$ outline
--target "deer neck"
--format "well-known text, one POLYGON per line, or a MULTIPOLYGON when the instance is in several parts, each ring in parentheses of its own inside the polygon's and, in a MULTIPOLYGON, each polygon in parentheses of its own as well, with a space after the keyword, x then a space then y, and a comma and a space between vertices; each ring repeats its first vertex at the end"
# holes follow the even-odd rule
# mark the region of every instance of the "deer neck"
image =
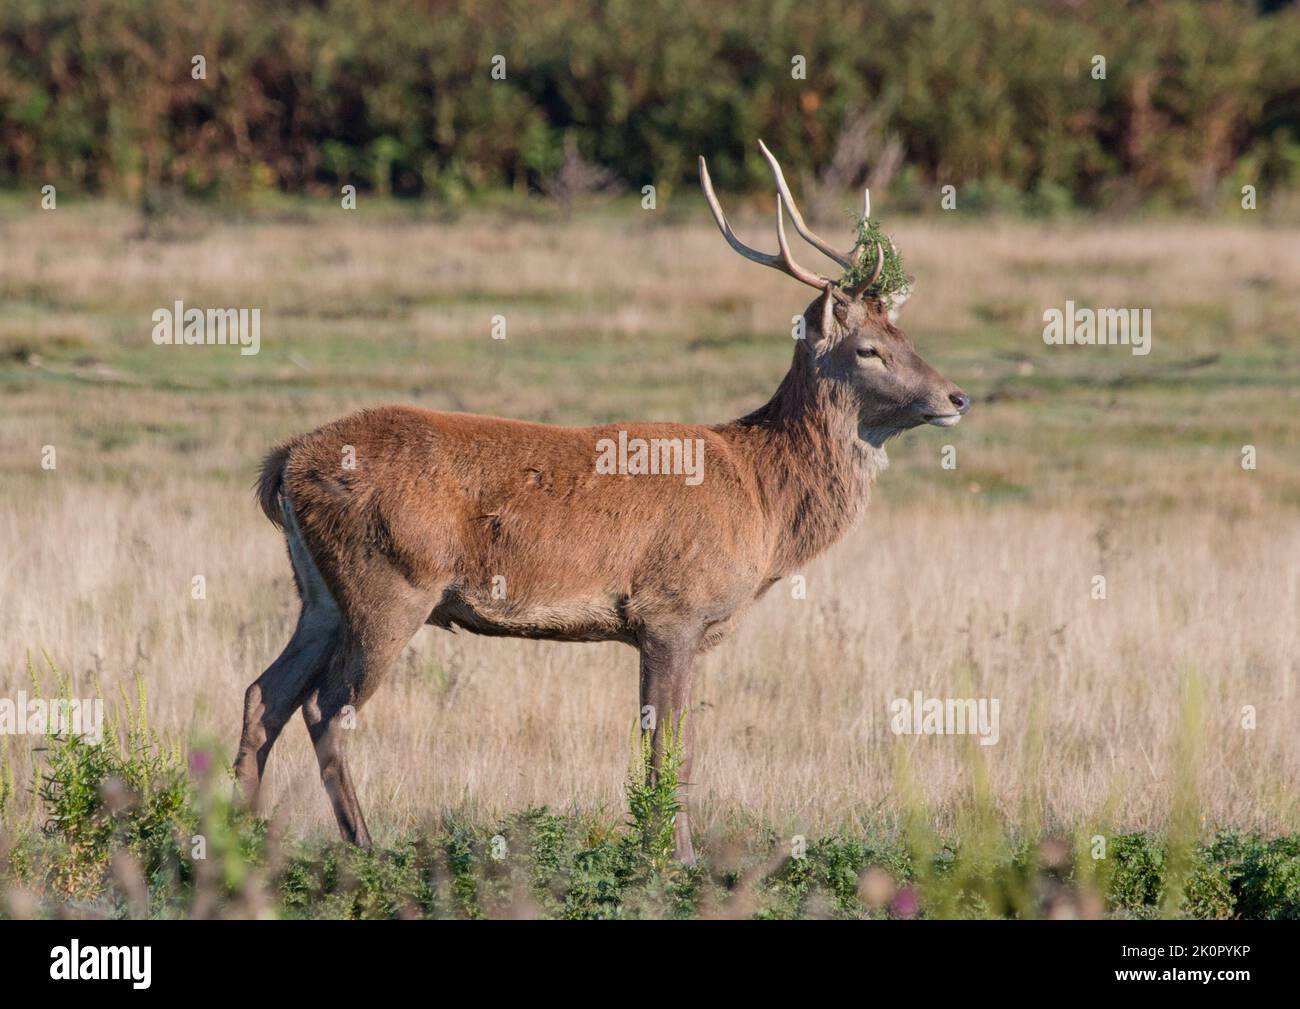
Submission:
POLYGON ((866 507, 873 482, 888 460, 883 446, 888 433, 859 430, 859 414, 847 388, 833 382, 815 379, 805 353, 796 353, 795 362, 773 397, 766 405, 726 427, 731 437, 746 444, 753 467, 753 481, 768 524, 772 551, 769 575, 773 578, 785 577, 840 539, 859 519, 866 507))

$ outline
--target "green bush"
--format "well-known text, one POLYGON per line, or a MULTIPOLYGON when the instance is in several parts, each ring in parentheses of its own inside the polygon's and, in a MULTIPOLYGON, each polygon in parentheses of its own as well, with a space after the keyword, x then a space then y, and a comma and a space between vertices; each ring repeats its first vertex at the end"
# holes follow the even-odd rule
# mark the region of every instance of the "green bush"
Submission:
POLYGON ((202 196, 240 194, 264 188, 334 195, 347 182, 372 192, 456 198, 480 188, 535 186, 560 165, 565 135, 574 135, 581 155, 632 185, 695 186, 695 156, 706 153, 720 188, 768 187, 767 173, 753 142, 764 137, 794 179, 809 180, 830 158, 847 126, 869 109, 878 113, 862 159, 876 164, 889 137, 900 141, 905 166, 892 204, 937 205, 936 186, 959 185, 958 209, 1007 206, 1049 214, 1076 203, 1123 206, 1138 198, 1199 204, 1230 196, 1243 183, 1276 189, 1300 182, 1299 8, 1234 0, 1036 4, 999 0, 967 8, 905 0, 807 4, 754 0, 723 5, 677 0, 562 0, 465 5, 447 0, 329 0, 272 4, 255 0, 115 0, 88 6, 76 0, 12 0, 0 10, 0 184, 134 194, 175 187, 202 196), (191 77, 195 53, 206 58, 206 80, 191 77), (505 80, 490 77, 495 55, 506 57, 505 80), (1093 79, 1093 56, 1106 57, 1106 78, 1093 79), (792 77, 793 58, 806 60, 806 76, 792 77))
POLYGON ((137 860, 146 880, 154 879, 165 867, 177 864, 181 854, 182 833, 197 828, 197 816, 178 751, 158 747, 145 722, 143 694, 137 708, 128 707, 125 738, 120 741, 113 725, 96 743, 75 735, 50 736, 46 748, 47 768, 36 789, 48 813, 44 831, 56 843, 55 872, 60 888, 71 896, 88 896, 98 891, 115 849, 125 849, 137 860))
POLYGON ((436 828, 367 852, 339 843, 271 838, 265 824, 232 805, 230 774, 209 745, 194 743, 186 759, 148 730, 143 693, 97 743, 73 736, 49 737, 36 786, 45 815, 40 833, 6 830, 0 901, 14 884, 37 896, 36 914, 175 917, 428 918, 677 918, 724 915, 762 918, 1165 916, 1201 918, 1300 918, 1300 835, 1269 838, 1232 831, 1178 841, 1145 832, 1111 836, 1103 859, 1091 861, 1091 846, 1057 837, 1018 836, 993 813, 983 785, 949 837, 936 835, 920 807, 906 829, 789 840, 760 823, 699 839, 701 863, 686 868, 673 860, 673 819, 679 809, 680 724, 665 739, 665 760, 653 775, 647 741, 635 735, 627 786, 628 820, 531 808, 488 825, 453 815, 436 828))

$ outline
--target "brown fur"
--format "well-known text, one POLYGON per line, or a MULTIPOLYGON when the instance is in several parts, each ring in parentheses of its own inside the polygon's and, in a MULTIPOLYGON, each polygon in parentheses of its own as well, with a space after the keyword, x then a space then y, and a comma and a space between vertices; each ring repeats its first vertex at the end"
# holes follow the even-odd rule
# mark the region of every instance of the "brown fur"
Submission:
MULTIPOLYGON (((969 400, 921 360, 875 301, 834 304, 827 293, 805 312, 808 339, 797 344, 791 369, 770 402, 742 419, 714 426, 643 423, 572 428, 395 406, 362 411, 298 438, 268 455, 257 488, 262 510, 286 532, 303 605, 299 626, 285 653, 248 691, 238 771, 250 800, 255 798, 266 754, 291 712, 301 704, 319 754, 323 777, 345 838, 366 844, 369 838, 347 771, 339 719, 373 694, 384 671, 422 623, 486 634, 578 641, 618 640, 641 651, 642 700, 658 719, 679 717, 687 706, 694 657, 720 640, 754 599, 839 539, 862 513, 888 437, 933 417, 951 423, 969 400), (629 437, 699 439, 704 442, 703 483, 691 487, 681 475, 604 475, 596 473, 597 441, 629 437)), ((693 857, 685 812, 677 822, 678 856, 693 857)))

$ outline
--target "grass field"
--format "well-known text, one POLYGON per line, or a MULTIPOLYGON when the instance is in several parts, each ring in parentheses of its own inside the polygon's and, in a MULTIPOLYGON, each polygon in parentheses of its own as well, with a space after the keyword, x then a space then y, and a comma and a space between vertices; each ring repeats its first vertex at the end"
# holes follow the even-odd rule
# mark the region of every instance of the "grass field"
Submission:
MULTIPOLYGON (((902 323, 926 358, 976 398, 960 428, 918 430, 896 440, 864 523, 807 572, 807 599, 778 585, 702 664, 691 719, 697 739, 694 824, 702 839, 747 834, 897 836, 918 807, 941 836, 956 835, 985 774, 990 816, 1028 835, 1169 830, 1180 792, 1192 795, 1198 836, 1232 828, 1277 836, 1299 830, 1300 516, 1300 229, 1239 219, 1031 222, 885 218, 918 284, 902 323), (888 701, 914 692, 1000 699, 999 743, 971 749, 962 739, 892 735, 888 701), (1069 300, 1083 306, 1152 308, 1154 351, 1044 345, 1042 313, 1069 300), (1106 578, 1106 599, 1093 599, 1095 575, 1106 578)), ((29 668, 63 670, 72 695, 115 698, 143 683, 152 730, 180 741, 214 739, 233 752, 244 689, 285 643, 297 611, 285 549, 249 492, 260 457, 272 443, 362 406, 393 401, 569 424, 629 419, 726 420, 761 404, 775 388, 791 356, 790 320, 808 301, 805 288, 731 255, 699 205, 648 212, 623 202, 569 218, 510 204, 449 217, 392 204, 353 212, 295 204, 237 218, 193 210, 146 223, 127 207, 69 203, 50 213, 4 204, 0 226, 0 697, 31 688, 29 668), (153 345, 151 313, 178 300, 197 307, 261 307, 261 351, 153 345), (507 339, 491 339, 492 316, 506 317, 507 339), (42 469, 43 447, 55 447, 57 468, 42 469), (194 576, 204 576, 207 598, 192 599, 194 576)), ((482 825, 531 807, 619 820, 636 702, 635 654, 623 647, 491 640, 424 629, 364 713, 350 754, 358 792, 377 841, 387 845, 452 817, 482 825)), ((280 831, 319 841, 335 834, 305 730, 292 723, 270 760, 267 791, 280 831)), ((3 818, 15 837, 45 819, 28 787, 45 759, 18 735, 0 739, 13 788, 3 818)), ((773 245, 768 213, 738 218, 742 238, 773 245)))

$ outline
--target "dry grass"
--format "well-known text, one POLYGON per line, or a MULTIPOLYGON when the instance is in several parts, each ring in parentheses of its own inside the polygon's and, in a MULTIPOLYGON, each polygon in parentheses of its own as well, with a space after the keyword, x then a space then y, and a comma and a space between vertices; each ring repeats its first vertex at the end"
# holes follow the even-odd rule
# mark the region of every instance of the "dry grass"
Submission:
MULTIPOLYGON (((1182 687, 1189 674, 1205 683, 1199 778, 1205 824, 1296 830, 1300 738, 1295 731, 1300 538, 1300 358, 1291 332, 1300 304, 1296 233, 1230 225, 957 225, 900 220, 896 236, 920 285, 906 323, 925 356, 975 394, 978 407, 961 429, 915 432, 897 443, 864 525, 809 571, 806 600, 779 585, 701 668, 694 712, 700 828, 761 819, 790 832, 893 821, 901 812, 893 768, 900 753, 941 819, 949 821, 971 787, 965 744, 952 738, 896 738, 888 732, 888 701, 895 696, 988 696, 1001 700, 1001 742, 978 750, 1009 819, 1159 828, 1168 814, 1182 687), (1154 307, 1156 352, 1044 347, 1041 312, 1068 299, 1091 305, 1154 307), (1259 470, 1240 469, 1244 443, 1258 446, 1259 470), (939 467, 941 445, 957 446, 957 470, 939 467), (1107 576, 1107 600, 1089 598, 1093 575, 1107 576), (1258 728, 1240 728, 1242 706, 1255 706, 1258 728)), ((341 213, 282 223, 206 225, 188 242, 134 241, 131 216, 110 206, 22 214, 0 228, 0 387, 1 697, 26 686, 26 658, 46 650, 83 695, 145 681, 154 727, 183 737, 213 735, 233 747, 244 688, 283 646, 295 614, 284 548, 248 493, 258 457, 272 441, 361 404, 395 400, 563 422, 633 416, 718 421, 756 405, 775 387, 789 354, 788 321, 808 300, 797 285, 738 260, 698 217, 663 224, 631 208, 568 223, 489 216, 413 224, 341 213), (193 305, 262 307, 263 354, 246 359, 225 348, 155 348, 149 341, 151 310, 180 298, 193 305), (489 318, 506 314, 509 339, 489 340, 489 318), (58 470, 40 470, 41 445, 58 448, 58 470), (207 599, 190 599, 192 575, 205 575, 207 599)), ((489 640, 424 629, 364 714, 352 752, 357 786, 376 834, 406 829, 454 808, 488 814, 535 804, 617 811, 636 696, 634 653, 624 648, 489 640)), ((271 760, 269 793, 294 831, 333 832, 304 730, 293 724, 271 760)), ((30 780, 29 740, 5 740, 17 780, 30 780)), ((745 220, 742 235, 767 236, 766 223, 745 220)))

